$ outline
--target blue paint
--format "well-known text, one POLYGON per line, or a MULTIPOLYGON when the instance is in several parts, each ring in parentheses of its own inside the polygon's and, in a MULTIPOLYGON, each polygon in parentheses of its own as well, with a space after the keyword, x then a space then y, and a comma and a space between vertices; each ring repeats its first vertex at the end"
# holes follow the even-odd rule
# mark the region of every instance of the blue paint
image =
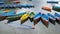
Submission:
POLYGON ((58 4, 58 1, 47 1, 47 3, 51 3, 58 4))
POLYGON ((4 4, 4 2, 0 2, 0 5, 4 4))
POLYGON ((49 18, 46 14, 42 14, 41 18, 44 20, 48 20, 49 18))
POLYGON ((8 16, 16 14, 13 12, 15 11, 11 11, 9 12, 5 12, 1 14, 0 15, 1 16, 8 16))
POLYGON ((60 14, 56 13, 54 15, 60 18, 60 14))
POLYGON ((34 18, 35 19, 37 19, 41 17, 41 13, 39 13, 35 15, 34 18))
POLYGON ((53 18, 54 20, 55 18, 55 16, 49 13, 48 12, 48 16, 53 18))
POLYGON ((3 8, 11 8, 15 7, 18 8, 16 7, 21 8, 29 8, 34 7, 34 5, 28 4, 23 5, 25 4, 12 4, 14 5, 10 4, 5 4, 7 5, 0 5, 2 9, 3 8))

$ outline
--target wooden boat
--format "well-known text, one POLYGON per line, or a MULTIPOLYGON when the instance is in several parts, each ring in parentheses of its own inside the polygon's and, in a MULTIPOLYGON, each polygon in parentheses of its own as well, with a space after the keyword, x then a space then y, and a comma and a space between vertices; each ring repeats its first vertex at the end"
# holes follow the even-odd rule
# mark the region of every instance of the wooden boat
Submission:
POLYGON ((27 7, 30 8, 34 8, 34 5, 28 4, 26 5, 26 9, 27 7))
POLYGON ((29 15, 27 12, 26 14, 22 15, 21 19, 20 17, 21 21, 21 25, 22 24, 28 19, 29 15))
POLYGON ((1 9, 10 9, 21 8, 34 8, 34 5, 28 4, 27 5, 21 4, 5 4, 7 5, 2 5, 0 8, 1 9))
POLYGON ((0 16, 0 21, 4 20, 7 16, 0 16))
POLYGON ((60 12, 60 5, 54 5, 52 9, 56 11, 60 12))
POLYGON ((34 25, 36 25, 41 19, 41 13, 39 13, 35 15, 33 19, 34 21, 34 25))
POLYGON ((42 14, 41 19, 42 23, 48 28, 48 23, 49 25, 48 21, 49 23, 49 19, 47 15, 46 14, 42 14))
POLYGON ((58 4, 58 1, 52 1, 54 0, 50 1, 47 1, 47 3, 49 3, 58 4))
POLYGON ((0 14, 4 13, 4 11, 0 11, 0 14))
POLYGON ((9 12, 4 12, 0 14, 0 16, 7 16, 14 15, 16 13, 13 11, 9 12))
POLYGON ((4 4, 4 2, 0 2, 0 6, 2 4, 4 4))
POLYGON ((5 13, 5 16, 11 16, 16 14, 14 13, 16 12, 13 11, 5 13))
POLYGON ((55 25, 56 18, 55 17, 55 16, 49 13, 48 12, 49 20, 50 22, 55 25))
POLYGON ((54 14, 56 18, 56 20, 59 24, 60 22, 60 14, 56 13, 54 14))
POLYGON ((51 10, 52 9, 47 6, 42 6, 43 11, 44 10, 51 11, 51 10))
POLYGON ((12 10, 12 12, 6 12, 0 13, 0 18, 1 16, 0 20, 7 18, 6 17, 14 15, 15 14, 12 10))
POLYGON ((14 4, 19 4, 21 2, 19 1, 13 1, 14 4))
POLYGON ((29 18, 32 23, 33 19, 33 18, 35 14, 33 13, 35 12, 31 12, 29 15, 29 18))
POLYGON ((5 8, 4 12, 10 12, 12 10, 6 9, 5 8))
POLYGON ((33 0, 28 0, 31 1, 33 0))
POLYGON ((8 21, 8 23, 18 20, 19 20, 22 15, 26 13, 27 12, 22 12, 22 13, 14 15, 15 16, 9 16, 6 18, 8 21))
POLYGON ((16 4, 20 3, 20 1, 18 0, 13 0, 13 3, 16 4))

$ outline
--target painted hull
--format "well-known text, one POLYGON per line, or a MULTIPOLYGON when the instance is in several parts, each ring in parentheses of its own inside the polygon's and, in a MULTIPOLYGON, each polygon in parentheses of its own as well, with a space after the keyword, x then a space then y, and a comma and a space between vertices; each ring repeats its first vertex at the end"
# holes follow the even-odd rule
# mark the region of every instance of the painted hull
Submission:
POLYGON ((20 16, 15 16, 17 17, 13 17, 7 18, 8 22, 6 23, 9 23, 20 19, 20 16))
POLYGON ((49 19, 47 15, 43 14, 42 13, 41 19, 42 23, 48 28, 49 23, 49 19))
POLYGON ((49 20, 51 23, 55 25, 56 18, 54 18, 56 17, 51 14, 48 14, 49 18, 49 20))
POLYGON ((22 24, 28 19, 29 15, 30 14, 25 13, 27 14, 22 15, 21 19, 20 17, 21 21, 21 25, 22 24))
POLYGON ((34 14, 35 16, 34 12, 31 12, 29 16, 30 21, 32 22, 33 20, 34 14))
POLYGON ((5 9, 12 8, 10 9, 21 8, 34 8, 34 5, 27 5, 29 4, 25 5, 20 4, 16 4, 10 5, 12 4, 6 4, 8 5, 4 5, 0 7, 0 9, 4 9, 5 7, 5 9))
POLYGON ((56 22, 60 25, 60 18, 56 18, 56 22))
POLYGON ((22 15, 26 13, 27 12, 22 12, 24 13, 16 14, 17 15, 7 17, 8 23, 18 20, 19 20, 22 15))
POLYGON ((19 1, 13 1, 14 4, 19 4, 21 2, 19 1))
POLYGON ((4 4, 4 2, 0 2, 0 6, 2 4, 4 4))
POLYGON ((47 11, 51 11, 51 8, 50 8, 46 6, 42 6, 42 9, 47 11))
POLYGON ((0 14, 4 13, 4 11, 0 11, 0 14))
POLYGON ((15 15, 15 12, 13 11, 9 12, 5 12, 0 14, 0 16, 8 16, 15 15))
POLYGON ((58 1, 47 1, 47 3, 49 3, 58 4, 58 1))
POLYGON ((48 25, 49 21, 47 20, 45 20, 41 19, 42 23, 48 28, 48 27, 49 23, 48 25))
POLYGON ((6 19, 6 16, 0 16, 0 21, 6 19))
POLYGON ((5 9, 4 12, 10 12, 12 10, 5 9))
POLYGON ((60 19, 56 18, 56 22, 60 25, 60 19))
POLYGON ((51 19, 50 17, 49 20, 54 26, 55 24, 55 20, 51 19))
POLYGON ((39 13, 35 15, 33 19, 34 21, 34 25, 38 24, 38 23, 41 19, 41 13, 39 13))
POLYGON ((52 9, 56 11, 60 12, 60 6, 58 5, 54 5, 52 9))
POLYGON ((60 14, 56 13, 55 12, 56 21, 60 23, 60 14))

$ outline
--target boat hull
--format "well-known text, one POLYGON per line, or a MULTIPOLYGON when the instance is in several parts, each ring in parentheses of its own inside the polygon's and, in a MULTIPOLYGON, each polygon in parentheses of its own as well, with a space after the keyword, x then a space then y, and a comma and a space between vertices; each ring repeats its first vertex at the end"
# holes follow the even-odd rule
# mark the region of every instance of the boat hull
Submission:
POLYGON ((27 17, 25 20, 21 20, 21 24, 25 23, 28 19, 27 17))
POLYGON ((59 25, 60 23, 60 18, 56 18, 56 21, 59 25))
POLYGON ((58 1, 47 1, 47 3, 49 3, 58 4, 58 1))
POLYGON ((48 20, 45 20, 41 18, 42 23, 48 28, 49 22, 48 20))
POLYGON ((7 18, 8 22, 6 23, 9 23, 20 19, 20 16, 16 17, 7 18))
POLYGON ((41 13, 39 13, 35 15, 33 19, 34 23, 34 25, 38 24, 38 23, 41 19, 41 13))
POLYGON ((60 14, 56 13, 55 12, 56 21, 59 25, 60 23, 60 14))
POLYGON ((51 8, 50 8, 46 6, 42 6, 43 11, 44 10, 51 11, 51 8))
POLYGON ((41 19, 42 23, 48 28, 49 24, 49 19, 48 15, 44 14, 42 14, 41 19))
POLYGON ((0 16, 0 21, 6 19, 6 16, 0 16))
POLYGON ((39 18, 32 20, 34 21, 34 25, 35 25, 41 20, 40 16, 39 18))
POLYGON ((55 22, 56 20, 49 18, 49 20, 51 23, 55 25, 55 22))
POLYGON ((30 21, 32 22, 33 20, 34 14, 35 16, 34 12, 31 12, 29 16, 30 21))
POLYGON ((22 15, 21 19, 20 17, 21 21, 21 25, 22 24, 28 19, 29 15, 30 14, 26 14, 22 15))
POLYGON ((31 19, 29 16, 29 18, 32 23, 33 20, 33 16, 31 19))
POLYGON ((8 23, 11 22, 15 21, 20 19, 22 15, 26 13, 27 12, 21 12, 23 13, 12 15, 14 16, 9 16, 6 18, 8 21, 8 23))
POLYGON ((0 5, 4 4, 4 2, 0 2, 0 5))
POLYGON ((26 5, 16 4, 12 4, 14 5, 10 4, 9 5, 7 4, 2 6, 1 5, 0 9, 5 9, 3 8, 7 9, 11 9, 20 8, 34 8, 34 5, 29 4, 31 5, 28 4, 26 5))
POLYGON ((55 24, 55 20, 56 20, 55 16, 49 13, 48 12, 49 20, 54 26, 55 24))
POLYGON ((60 12, 60 6, 53 6, 53 8, 52 9, 58 12, 60 12))

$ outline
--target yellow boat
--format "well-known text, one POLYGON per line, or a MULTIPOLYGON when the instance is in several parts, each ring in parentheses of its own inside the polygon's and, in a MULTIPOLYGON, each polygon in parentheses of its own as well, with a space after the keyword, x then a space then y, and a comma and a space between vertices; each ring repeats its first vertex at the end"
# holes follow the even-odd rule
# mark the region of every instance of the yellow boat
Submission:
POLYGON ((27 12, 26 14, 22 15, 21 19, 20 17, 21 21, 21 25, 22 24, 28 19, 29 15, 27 12))
POLYGON ((24 14, 21 18, 21 20, 24 20, 28 18, 29 14, 24 14))
POLYGON ((9 9, 5 9, 4 12, 10 12, 10 10, 9 9))

